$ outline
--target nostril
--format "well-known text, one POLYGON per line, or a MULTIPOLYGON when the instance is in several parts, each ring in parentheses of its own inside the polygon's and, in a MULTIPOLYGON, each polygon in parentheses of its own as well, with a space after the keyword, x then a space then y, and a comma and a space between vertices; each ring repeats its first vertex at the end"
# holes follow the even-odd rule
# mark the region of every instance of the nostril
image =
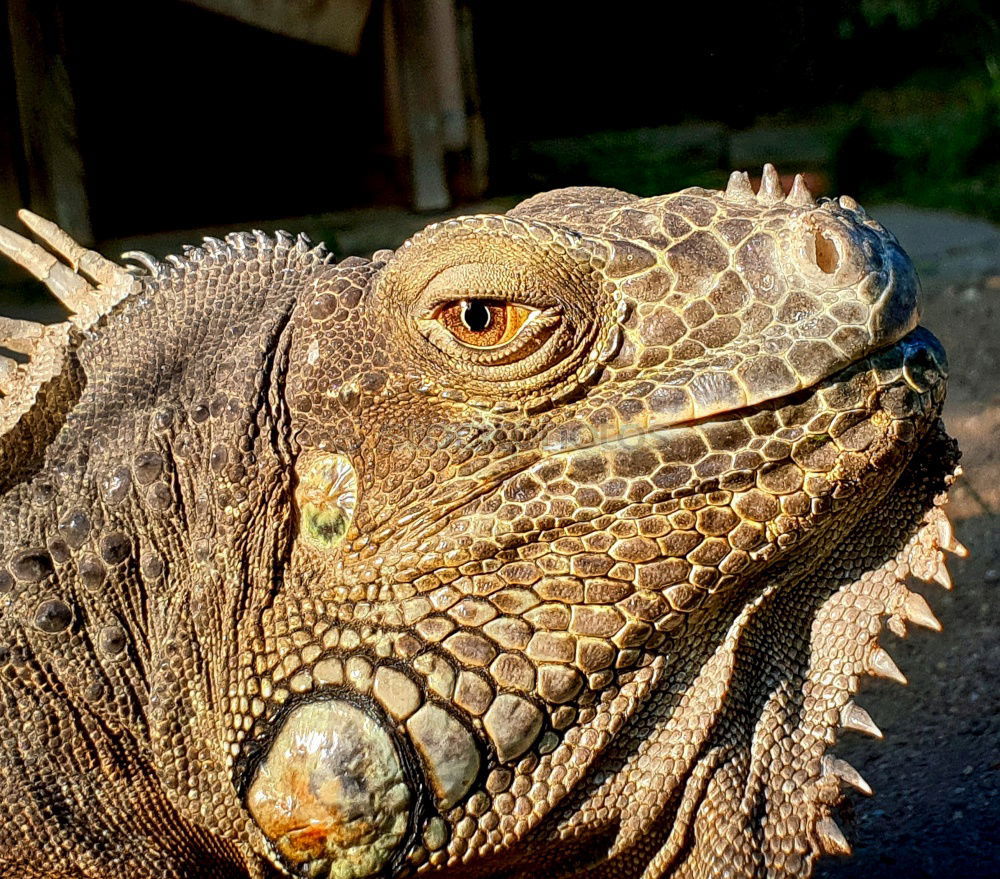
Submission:
POLYGON ((817 230, 814 234, 815 261, 818 268, 826 274, 834 274, 838 268, 840 261, 840 254, 834 241, 817 230))

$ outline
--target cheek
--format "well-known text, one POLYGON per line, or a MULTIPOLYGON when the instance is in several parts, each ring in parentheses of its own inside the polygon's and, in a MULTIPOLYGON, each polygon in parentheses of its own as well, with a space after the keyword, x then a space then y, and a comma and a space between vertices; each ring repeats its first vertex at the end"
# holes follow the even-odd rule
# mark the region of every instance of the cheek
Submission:
POLYGON ((351 412, 361 394, 378 392, 370 389, 375 380, 367 378, 370 374, 384 374, 388 358, 384 336, 374 330, 368 303, 369 275, 375 270, 368 266, 357 266, 344 269, 330 267, 330 276, 316 281, 316 290, 304 296, 297 305, 287 330, 291 343, 287 355, 287 374, 284 379, 283 390, 291 415, 293 433, 302 448, 318 447, 322 443, 331 448, 342 448, 349 438, 351 412))

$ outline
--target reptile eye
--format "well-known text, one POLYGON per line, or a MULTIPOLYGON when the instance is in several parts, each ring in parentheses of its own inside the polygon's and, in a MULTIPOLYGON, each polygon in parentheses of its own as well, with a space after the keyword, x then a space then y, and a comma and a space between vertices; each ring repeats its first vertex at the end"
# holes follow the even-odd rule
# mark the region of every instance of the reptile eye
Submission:
POLYGON ((535 309, 495 299, 464 299, 442 305, 433 316, 456 340, 465 345, 477 348, 491 348, 506 344, 516 337, 532 316, 539 312, 535 309))

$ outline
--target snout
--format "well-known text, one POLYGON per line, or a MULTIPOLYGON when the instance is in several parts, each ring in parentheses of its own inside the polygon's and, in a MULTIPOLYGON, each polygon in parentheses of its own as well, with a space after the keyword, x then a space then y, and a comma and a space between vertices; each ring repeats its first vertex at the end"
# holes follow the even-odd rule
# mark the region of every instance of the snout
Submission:
POLYGON ((783 239, 783 257, 787 274, 802 277, 811 287, 840 292, 844 303, 855 302, 859 311, 868 310, 865 319, 856 321, 867 330, 866 348, 872 350, 897 341, 917 326, 919 319, 918 301, 920 289, 918 277, 911 261, 901 248, 894 236, 874 220, 850 197, 843 198, 827 201, 793 219, 783 239))

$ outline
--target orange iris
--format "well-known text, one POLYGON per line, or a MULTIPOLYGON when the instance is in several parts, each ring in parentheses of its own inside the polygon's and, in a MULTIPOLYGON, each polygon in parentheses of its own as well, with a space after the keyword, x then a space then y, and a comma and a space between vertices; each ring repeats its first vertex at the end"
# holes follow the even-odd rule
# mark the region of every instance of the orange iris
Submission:
POLYGON ((499 300, 487 299, 464 299, 442 306, 435 318, 460 342, 469 346, 482 348, 500 345, 510 341, 516 336, 534 309, 499 300))

